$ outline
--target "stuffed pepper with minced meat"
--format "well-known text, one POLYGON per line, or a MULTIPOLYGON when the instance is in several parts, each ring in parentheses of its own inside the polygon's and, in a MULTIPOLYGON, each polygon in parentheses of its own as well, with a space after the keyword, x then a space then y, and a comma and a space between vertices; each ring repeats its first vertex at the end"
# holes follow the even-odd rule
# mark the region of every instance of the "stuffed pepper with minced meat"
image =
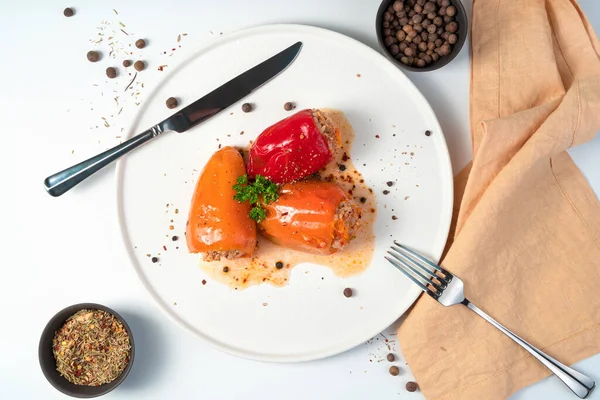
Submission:
POLYGON ((261 175, 278 184, 288 183, 302 179, 320 170, 333 160, 334 154, 340 146, 340 134, 334 123, 321 111, 317 109, 305 109, 272 125, 260 134, 249 150, 249 158, 247 167, 249 179, 261 175))
POLYGON ((251 207, 249 203, 242 203, 234 200, 235 192, 233 188, 237 178, 246 173, 243 159, 238 150, 232 147, 224 147, 212 156, 203 170, 197 183, 191 204, 186 230, 186 239, 189 251, 193 253, 202 253, 204 261, 216 261, 222 258, 232 259, 251 256, 256 246, 256 223, 249 215, 251 207))
POLYGON ((340 250, 354 238, 360 226, 361 210, 347 194, 339 187, 333 183, 318 181, 302 181, 283 185, 280 189, 278 199, 266 205, 266 218, 259 223, 259 228, 262 234, 274 243, 287 247, 315 254, 325 255, 332 254, 340 250))

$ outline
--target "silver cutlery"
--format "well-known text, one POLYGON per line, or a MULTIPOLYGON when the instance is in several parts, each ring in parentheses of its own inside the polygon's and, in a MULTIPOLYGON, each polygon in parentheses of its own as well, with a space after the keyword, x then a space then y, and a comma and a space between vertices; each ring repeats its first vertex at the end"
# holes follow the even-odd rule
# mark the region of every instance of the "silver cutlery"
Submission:
POLYGON ((552 372, 579 397, 585 399, 591 394, 595 387, 595 382, 589 377, 578 372, 554 359, 524 340, 496 321, 468 300, 464 294, 464 284, 460 279, 432 261, 394 241, 394 245, 385 257, 388 261, 422 289, 426 293, 441 304, 447 306, 462 304, 477 314, 513 340, 543 364, 552 372))
POLYGON ((287 68, 296 58, 302 47, 302 42, 298 42, 234 78, 146 131, 135 136, 119 145, 89 159, 50 176, 44 180, 45 190, 52 196, 60 196, 96 172, 125 154, 156 137, 168 131, 184 132, 213 116, 246 96, 266 83, 287 68))

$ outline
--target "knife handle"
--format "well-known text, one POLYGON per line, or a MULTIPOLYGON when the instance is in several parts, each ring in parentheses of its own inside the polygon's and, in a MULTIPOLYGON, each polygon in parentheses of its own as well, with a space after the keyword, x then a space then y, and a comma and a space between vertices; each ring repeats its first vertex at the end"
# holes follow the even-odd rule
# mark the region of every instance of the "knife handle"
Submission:
POLYGON ((162 126, 156 125, 146 131, 137 135, 126 141, 91 158, 52 175, 48 177, 44 180, 44 185, 47 192, 53 197, 57 197, 63 194, 93 174, 125 154, 163 133, 162 126))

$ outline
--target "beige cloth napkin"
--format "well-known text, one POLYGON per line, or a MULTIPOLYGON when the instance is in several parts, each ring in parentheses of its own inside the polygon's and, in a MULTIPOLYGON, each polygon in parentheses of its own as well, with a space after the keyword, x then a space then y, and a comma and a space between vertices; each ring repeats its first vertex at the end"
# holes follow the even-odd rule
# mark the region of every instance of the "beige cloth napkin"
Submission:
MULTIPOLYGON (((600 352, 600 203, 565 149, 591 139, 600 128, 600 43, 574 0, 474 0, 472 24, 471 121, 474 162, 456 178, 457 193, 453 241, 442 264, 465 281, 467 297, 510 329, 550 355, 568 364, 600 352)), ((445 308, 427 296, 422 296, 399 329, 400 342, 408 363, 427 399, 504 399, 519 389, 549 375, 549 371, 513 342, 467 308, 459 306, 445 308)))

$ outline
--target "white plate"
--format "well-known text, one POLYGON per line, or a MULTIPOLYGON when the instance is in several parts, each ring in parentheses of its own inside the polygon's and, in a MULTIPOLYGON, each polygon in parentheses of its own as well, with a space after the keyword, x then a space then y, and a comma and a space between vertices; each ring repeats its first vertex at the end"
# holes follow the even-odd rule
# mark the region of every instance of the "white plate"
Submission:
POLYGON ((346 36, 314 27, 291 25, 273 25, 244 30, 224 37, 203 48, 168 75, 141 108, 129 134, 144 130, 172 113, 165 106, 165 99, 175 95, 188 104, 246 70, 299 40, 305 43, 300 55, 287 70, 256 92, 209 120, 182 134, 170 133, 137 150, 118 163, 117 174, 119 215, 123 236, 135 269, 145 286, 160 306, 174 321, 221 350, 248 358, 281 362, 317 359, 345 351, 369 339, 387 327, 403 314, 418 296, 420 290, 382 258, 394 238, 437 260, 441 254, 447 237, 452 212, 453 194, 451 165, 445 141, 436 117, 427 102, 405 75, 374 50, 346 36), (237 292, 208 278, 199 267, 199 256, 187 254, 184 238, 185 225, 190 201, 198 174, 218 145, 245 145, 266 127, 288 115, 282 105, 288 101, 296 102, 298 109, 328 107, 343 110, 357 133, 351 157, 377 195, 376 248, 372 264, 363 274, 344 279, 336 277, 325 267, 303 264, 293 269, 288 286, 280 288, 265 284, 237 292), (241 104, 247 101, 257 104, 255 110, 247 114, 241 112, 241 104), (342 293, 345 287, 355 288, 355 296, 347 299, 342 293), (146 254, 158 254, 161 262, 154 264, 146 254), (167 236, 178 235, 181 239, 175 243, 167 236), (397 182, 390 189, 385 183, 390 180, 397 182))

